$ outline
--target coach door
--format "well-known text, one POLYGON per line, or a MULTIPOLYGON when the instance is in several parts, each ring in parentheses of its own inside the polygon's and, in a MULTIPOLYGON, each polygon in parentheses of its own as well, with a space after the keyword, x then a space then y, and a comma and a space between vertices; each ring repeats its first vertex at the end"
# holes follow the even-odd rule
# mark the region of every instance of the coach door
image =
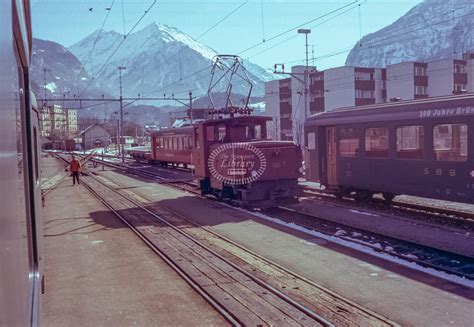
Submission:
POLYGON ((327 153, 327 181, 328 185, 337 185, 337 179, 336 158, 336 152, 337 148, 336 141, 336 128, 333 126, 329 127, 326 127, 327 153))

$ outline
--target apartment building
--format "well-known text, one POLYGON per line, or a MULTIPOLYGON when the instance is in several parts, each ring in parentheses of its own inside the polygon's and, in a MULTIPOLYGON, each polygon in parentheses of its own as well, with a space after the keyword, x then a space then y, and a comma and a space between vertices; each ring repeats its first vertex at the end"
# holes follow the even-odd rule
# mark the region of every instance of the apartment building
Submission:
POLYGON ((77 133, 78 128, 77 123, 77 110, 71 109, 64 109, 58 105, 53 105, 51 106, 47 106, 42 108, 40 118, 40 123, 41 135, 44 137, 52 137, 52 136, 64 138, 69 138, 73 136, 77 133))
POLYGON ((466 91, 470 93, 474 91, 474 52, 463 53, 463 58, 467 63, 466 67, 467 79, 468 81, 466 91))
POLYGON ((292 123, 292 103, 291 99, 292 95, 291 84, 291 78, 276 80, 265 83, 265 102, 266 114, 274 118, 268 127, 268 134, 272 139, 281 140, 293 140, 292 123))
POLYGON ((428 93, 427 89, 428 85, 427 63, 417 62, 404 62, 396 64, 390 65, 386 67, 387 75, 387 97, 388 101, 407 100, 419 99, 428 97, 428 93))
POLYGON ((308 93, 306 98, 307 102, 305 112, 304 72, 307 66, 294 66, 291 70, 291 77, 266 83, 266 114, 273 117, 275 134, 277 139, 291 139, 303 145, 303 125, 306 117, 320 112, 333 110, 344 107, 349 107, 403 100, 410 100, 468 92, 474 92, 474 52, 464 53, 462 59, 446 59, 428 62, 406 62, 390 65, 385 68, 371 68, 346 66, 333 68, 318 72, 314 67, 308 67, 308 93))
POLYGON ((462 93, 467 91, 468 78, 467 73, 467 61, 458 59, 446 59, 444 60, 440 60, 429 62, 427 70, 428 80, 428 86, 427 91, 429 96, 436 96, 449 95, 458 93, 462 93))
POLYGON ((325 70, 324 73, 324 110, 329 111, 343 107, 358 106, 386 102, 386 73, 385 69, 344 66, 325 70))
POLYGON ((78 129, 77 110, 71 109, 66 109, 66 111, 68 122, 68 129, 70 134, 74 135, 77 133, 78 129))

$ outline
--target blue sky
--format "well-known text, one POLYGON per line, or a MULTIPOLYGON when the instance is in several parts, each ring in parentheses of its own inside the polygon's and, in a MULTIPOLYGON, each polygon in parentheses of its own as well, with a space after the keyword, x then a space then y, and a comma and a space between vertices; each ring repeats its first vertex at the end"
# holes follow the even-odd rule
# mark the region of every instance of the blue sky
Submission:
MULTIPOLYGON (((158 22, 176 27, 196 38, 240 5, 238 10, 212 30, 198 40, 221 53, 238 54, 266 68, 273 67, 274 63, 298 64, 305 57, 304 37, 293 31, 271 41, 267 41, 251 50, 242 53, 243 50, 290 29, 353 2, 349 0, 324 1, 312 0, 281 1, 277 0, 258 0, 238 1, 234 0, 206 1, 167 0, 158 2, 139 25, 136 31, 153 22, 158 22), (284 41, 293 36, 290 40, 284 41)), ((51 40, 69 46, 101 27, 107 12, 105 8, 109 7, 114 3, 104 29, 120 32, 128 31, 153 1, 149 0, 103 0, 99 1, 57 0, 32 0, 33 24, 33 33, 35 37, 51 40)), ((309 35, 310 55, 313 49, 315 57, 341 51, 341 54, 316 61, 319 70, 343 65, 349 49, 358 41, 360 34, 364 35, 375 31, 393 22, 422 0, 360 0, 360 25, 359 21, 359 8, 357 4, 346 7, 347 12, 340 11, 330 16, 306 25, 305 28, 311 28, 313 32, 309 35)))

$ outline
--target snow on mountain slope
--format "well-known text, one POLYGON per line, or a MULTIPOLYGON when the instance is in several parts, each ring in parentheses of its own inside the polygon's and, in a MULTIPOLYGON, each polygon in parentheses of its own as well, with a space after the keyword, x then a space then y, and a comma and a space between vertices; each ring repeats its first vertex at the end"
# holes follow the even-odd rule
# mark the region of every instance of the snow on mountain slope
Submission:
MULTIPOLYGON (((90 77, 79 60, 70 52, 60 44, 50 41, 33 38, 32 61, 30 70, 33 90, 36 94, 38 98, 43 98, 45 90, 47 97, 57 96, 61 97, 65 94, 72 94, 76 93, 88 83, 90 77)), ((86 95, 99 94, 105 93, 103 90, 99 91, 92 86, 86 95)))
POLYGON ((463 52, 474 49, 474 0, 426 0, 416 6, 392 24, 374 33, 365 36, 353 47, 346 60, 346 65, 372 67, 383 67, 389 64, 412 60, 425 61, 456 57, 460 57, 463 52))
MULTIPOLYGON (((173 27, 157 23, 153 23, 128 36, 113 56, 108 64, 99 71, 122 40, 124 36, 114 31, 97 31, 68 48, 79 58, 89 74, 93 76, 97 75, 95 81, 99 86, 112 90, 117 94, 119 84, 117 66, 126 66, 122 74, 125 95, 134 96, 138 94, 153 94, 158 97, 167 94, 187 94, 191 89, 195 95, 205 94, 211 77, 211 61, 217 52, 195 40, 190 36, 173 27)), ((272 75, 259 66, 249 63, 245 63, 251 78, 256 85, 254 89, 256 95, 263 92, 263 82, 270 79, 272 75)), ((245 93, 244 85, 234 85, 234 92, 245 93)))

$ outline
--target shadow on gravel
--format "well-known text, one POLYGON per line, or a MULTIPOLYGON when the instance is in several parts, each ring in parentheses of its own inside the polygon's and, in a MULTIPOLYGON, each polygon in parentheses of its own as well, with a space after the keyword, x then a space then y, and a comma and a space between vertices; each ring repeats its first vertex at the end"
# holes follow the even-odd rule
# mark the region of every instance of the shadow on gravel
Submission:
MULTIPOLYGON (((386 260, 365 254, 359 251, 330 242, 285 226, 280 225, 257 217, 247 212, 224 206, 222 204, 193 196, 184 195, 176 198, 163 200, 149 204, 147 208, 161 216, 165 217, 175 225, 179 227, 191 227, 190 223, 183 220, 179 215, 186 217, 200 226, 213 228, 216 232, 223 234, 247 248, 311 279, 312 275, 304 272, 318 270, 325 274, 338 279, 342 279, 342 283, 358 283, 350 273, 343 273, 349 268, 347 263, 334 267, 329 266, 327 253, 321 253, 317 247, 323 247, 342 255, 353 258, 361 262, 358 266, 371 267, 375 270, 379 267, 390 272, 465 298, 473 300, 474 294, 470 288, 428 275, 386 260), (314 253, 307 245, 314 246, 314 253)), ((118 211, 121 215, 126 216, 136 226, 155 226, 161 229, 164 225, 138 208, 118 211)), ((129 228, 123 223, 108 212, 99 211, 90 214, 94 222, 108 228, 129 228)), ((397 275, 387 276, 379 275, 372 283, 381 283, 385 280, 395 279, 397 275)), ((370 283, 365 282, 358 287, 370 287, 370 283)))

